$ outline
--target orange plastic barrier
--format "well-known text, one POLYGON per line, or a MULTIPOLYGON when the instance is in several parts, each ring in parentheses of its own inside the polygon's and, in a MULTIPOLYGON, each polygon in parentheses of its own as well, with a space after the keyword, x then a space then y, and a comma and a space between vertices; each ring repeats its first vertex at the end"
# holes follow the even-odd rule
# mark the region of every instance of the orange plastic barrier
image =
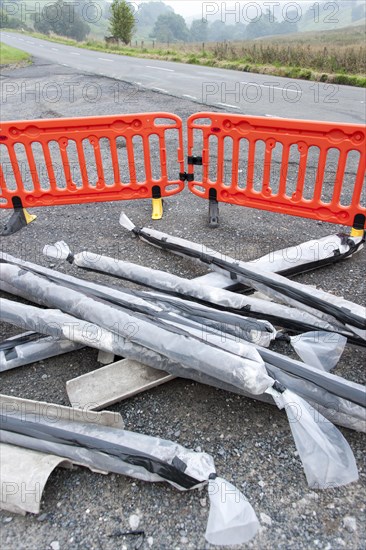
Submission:
POLYGON ((184 186, 178 175, 184 171, 182 120, 173 114, 158 112, 152 113, 81 118, 3 122, 0 126, 1 184, 0 208, 18 206, 29 207, 165 197, 181 192, 184 186), (172 172, 169 179, 167 160, 168 154, 171 159, 169 167, 172 172))
POLYGON ((365 141, 366 127, 362 125, 292 120, 214 113, 196 113, 188 119, 188 135, 189 189, 199 197, 249 207, 351 226, 356 215, 366 215, 366 189, 364 184, 366 152, 365 141))

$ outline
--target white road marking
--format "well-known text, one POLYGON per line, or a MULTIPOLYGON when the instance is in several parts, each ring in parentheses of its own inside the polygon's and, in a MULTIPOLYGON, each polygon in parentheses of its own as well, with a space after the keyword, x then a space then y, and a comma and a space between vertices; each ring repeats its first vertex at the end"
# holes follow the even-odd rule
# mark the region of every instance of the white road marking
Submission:
POLYGON ((191 99, 197 100, 198 99, 194 96, 186 94, 183 94, 183 98, 184 97, 191 99))
POLYGON ((102 58, 98 57, 98 60, 106 61, 107 62, 111 62, 113 63, 114 61, 110 59, 104 58, 102 58))
POLYGON ((240 107, 224 103, 220 102, 219 102, 216 104, 222 106, 236 109, 240 109, 240 107))
MULTIPOLYGON (((269 84, 261 84, 253 82, 249 82, 241 81, 241 84, 249 84, 253 86, 255 85, 261 87, 265 87, 280 90, 288 92, 293 92, 298 94, 303 92, 300 90, 298 90, 290 88, 291 87, 288 88, 273 86, 269 84)), ((290 83, 289 86, 291 85, 290 83)))
POLYGON ((74 52, 70 52, 72 56, 73 55, 80 56, 80 53, 74 52))
POLYGON ((160 70, 168 72, 175 72, 175 70, 158 67, 152 66, 146 66, 146 68, 150 68, 158 70, 160 70))
MULTIPOLYGON (((300 94, 302 93, 302 90, 298 90, 290 88, 291 87, 286 88, 273 86, 272 85, 258 84, 261 87, 266 87, 270 88, 284 91, 289 92, 300 94)), ((291 85, 290 83, 289 86, 291 85)))
POLYGON ((266 117, 273 118, 278 118, 280 119, 285 118, 277 115, 268 114, 265 114, 266 117))

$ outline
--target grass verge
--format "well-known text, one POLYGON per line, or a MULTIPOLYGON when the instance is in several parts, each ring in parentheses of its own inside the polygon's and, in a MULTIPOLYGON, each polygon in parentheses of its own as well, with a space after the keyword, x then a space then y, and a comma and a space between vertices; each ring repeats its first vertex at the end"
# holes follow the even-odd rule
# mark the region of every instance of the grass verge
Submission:
POLYGON ((0 66, 9 65, 15 65, 21 63, 25 63, 30 62, 30 55, 23 51, 16 48, 11 47, 1 42, 0 43, 0 66))

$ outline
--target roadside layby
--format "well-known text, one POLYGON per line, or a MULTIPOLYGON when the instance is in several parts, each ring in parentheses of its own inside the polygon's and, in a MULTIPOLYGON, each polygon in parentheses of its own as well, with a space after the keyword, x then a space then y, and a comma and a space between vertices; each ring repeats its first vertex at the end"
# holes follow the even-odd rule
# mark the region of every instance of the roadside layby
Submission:
MULTIPOLYGON (((270 410, 289 421, 276 439, 276 478, 280 480, 288 465, 282 458, 290 447, 296 458, 290 466, 310 493, 319 495, 360 484, 364 473, 350 441, 366 433, 366 387, 337 370, 345 354, 355 357, 366 349, 366 309, 363 302, 309 283, 305 276, 341 269, 350 274, 364 252, 366 209, 364 202, 365 128, 361 125, 299 121, 214 113, 198 113, 187 120, 188 147, 183 137, 183 121, 176 115, 162 112, 116 116, 6 122, 1 128, 3 154, 8 160, 1 173, 2 208, 13 210, 3 230, 3 239, 14 243, 0 252, 0 317, 10 334, 0 344, 0 374, 9 381, 17 376, 17 387, 0 395, 1 508, 7 513, 40 515, 49 495, 47 481, 56 468, 89 470, 94 473, 143 481, 140 492, 156 482, 179 492, 201 502, 206 527, 199 535, 207 546, 260 545, 263 523, 272 524, 251 495, 250 472, 243 471, 242 460, 229 438, 222 437, 223 454, 233 452, 238 456, 230 470, 210 448, 211 439, 219 438, 213 414, 198 443, 187 435, 187 445, 177 441, 182 431, 200 425, 204 402, 193 402, 178 431, 173 424, 174 410, 163 419, 170 425, 169 438, 159 430, 159 407, 155 424, 145 417, 135 426, 128 421, 128 403, 140 403, 160 387, 162 404, 173 390, 173 380, 182 379, 241 399, 258 413, 270 410), (292 235, 291 246, 275 248, 248 259, 244 253, 233 258, 220 243, 216 248, 188 235, 178 207, 187 200, 200 213, 196 224, 205 224, 200 212, 206 200, 209 207, 207 232, 225 232, 225 217, 219 221, 219 205, 242 213, 253 211, 292 223, 337 224, 335 231, 308 239, 292 235), (119 217, 117 255, 91 229, 78 236, 66 223, 37 241, 39 254, 29 254, 15 244, 30 230, 36 240, 44 212, 51 221, 57 205, 69 212, 81 205, 95 207, 97 222, 99 203, 117 204, 126 201, 119 217), (69 376, 65 366, 67 404, 47 392, 39 399, 24 397, 21 381, 41 365, 88 355, 91 349, 98 350, 87 370, 81 369, 69 376), (153 200, 152 222, 140 224, 134 218, 143 198, 153 200), (261 177, 255 176, 254 149, 259 138, 265 143, 261 177), (320 151, 312 185, 305 175, 315 146, 320 151), (327 162, 336 149, 339 153, 332 180, 325 178, 327 162), (358 159, 350 167, 354 174, 352 186, 347 179, 347 157, 356 150, 358 159), (123 137, 127 154, 123 168, 116 140, 123 137), (134 149, 137 135, 143 140, 143 155, 139 157, 134 149), (299 155, 296 170, 289 154, 295 146, 299 155), (38 490, 26 494, 13 488, 37 486, 38 490), (232 156, 224 152, 227 139, 232 141, 232 156), (187 272, 179 274, 173 267, 181 262, 187 272), (174 225, 164 223, 174 209, 174 225), (54 159, 55 143, 63 171, 54 159), (172 150, 171 131, 176 133, 176 148, 172 150), (96 168, 93 177, 87 167, 91 162, 96 168), (241 144, 244 139, 248 144, 245 156, 241 144), (159 256, 160 266, 148 260, 159 256), (86 154, 85 141, 93 146, 86 154), (278 168, 276 184, 272 167, 278 168)), ((141 536, 145 545, 145 530, 134 521, 119 534, 126 539, 141 536)), ((191 516, 185 503, 177 523, 191 516)), ((236 437, 245 439, 246 430, 238 423, 236 437)), ((258 476, 266 466, 260 459, 254 464, 258 476)), ((255 436, 260 449, 262 434, 255 436)), ((282 493, 290 489, 283 481, 282 493)))

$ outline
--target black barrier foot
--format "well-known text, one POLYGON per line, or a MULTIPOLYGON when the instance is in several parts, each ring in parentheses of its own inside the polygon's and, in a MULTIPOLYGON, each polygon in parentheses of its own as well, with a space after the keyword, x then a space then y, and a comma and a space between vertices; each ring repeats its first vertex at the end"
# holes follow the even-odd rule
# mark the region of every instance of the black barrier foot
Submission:
POLYGON ((13 234, 17 232, 30 223, 35 220, 37 216, 28 213, 26 209, 22 207, 21 201, 18 197, 13 199, 14 210, 12 214, 6 223, 1 233, 1 236, 8 236, 13 234))
POLYGON ((218 202, 214 199, 210 199, 209 204, 209 226, 212 227, 218 227, 219 225, 219 207, 218 202))

